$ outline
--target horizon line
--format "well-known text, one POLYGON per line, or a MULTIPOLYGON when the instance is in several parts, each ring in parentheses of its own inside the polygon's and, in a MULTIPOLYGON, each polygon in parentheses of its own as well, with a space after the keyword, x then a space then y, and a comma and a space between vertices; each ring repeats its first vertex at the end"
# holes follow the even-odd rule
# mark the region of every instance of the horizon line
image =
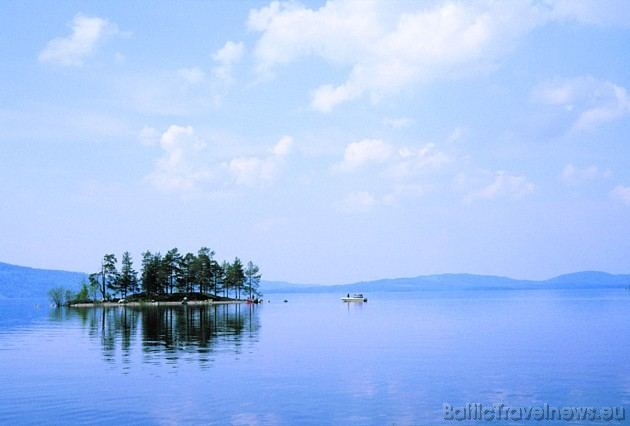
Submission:
MULTIPOLYGON (((262 279, 262 281, 297 285, 304 287, 316 287, 341 286, 379 281, 389 280, 412 279, 416 278, 455 275, 462 275, 508 279, 514 281, 537 282, 546 282, 561 277, 569 275, 589 273, 594 273, 605 274, 611 276, 621 276, 630 275, 630 273, 615 273, 599 270, 586 269, 558 274, 548 278, 540 279, 516 278, 504 275, 463 272, 447 272, 415 275, 411 276, 385 277, 370 279, 366 279, 349 282, 327 284, 307 283, 290 281, 279 279, 262 279)), ((1 264, 27 269, 48 271, 73 273, 89 275, 89 272, 79 271, 74 271, 66 269, 46 268, 23 265, 0 261, 1 264)))

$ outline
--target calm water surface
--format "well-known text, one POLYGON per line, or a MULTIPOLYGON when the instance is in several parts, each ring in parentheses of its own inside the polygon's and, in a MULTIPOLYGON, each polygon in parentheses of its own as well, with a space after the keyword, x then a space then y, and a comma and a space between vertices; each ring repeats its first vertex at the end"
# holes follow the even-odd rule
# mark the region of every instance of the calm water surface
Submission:
MULTIPOLYGON (((283 425, 306 424, 446 425, 453 424, 546 424, 542 422, 460 422, 443 420, 442 403, 461 405, 467 402, 519 406, 554 404, 558 406, 626 406, 626 424, 630 415, 630 291, 591 292, 543 291, 491 291, 487 292, 370 294, 367 304, 342 304, 338 295, 270 295, 271 302, 260 306, 232 305, 206 307, 55 309, 25 301, 0 301, 0 424, 240 424, 283 425)), ((621 424, 617 422, 571 422, 554 424, 621 424)))

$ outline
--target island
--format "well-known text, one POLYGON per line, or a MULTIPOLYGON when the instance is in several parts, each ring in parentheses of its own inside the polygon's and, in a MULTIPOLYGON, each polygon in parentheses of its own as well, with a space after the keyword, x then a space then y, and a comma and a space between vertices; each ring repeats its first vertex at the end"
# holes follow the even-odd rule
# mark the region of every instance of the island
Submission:
POLYGON ((215 252, 206 247, 201 247, 196 254, 190 252, 183 254, 176 248, 169 250, 163 255, 159 252, 146 251, 142 254, 141 269, 139 273, 134 269, 132 257, 127 250, 122 255, 119 270, 117 257, 112 253, 104 255, 98 272, 89 274, 87 282, 83 281, 78 292, 60 287, 52 288, 48 294, 54 306, 82 307, 98 305, 193 304, 220 303, 258 303, 263 295, 258 291, 261 278, 260 268, 251 261, 245 264, 236 256, 232 262, 226 261, 220 262, 215 259, 215 252))

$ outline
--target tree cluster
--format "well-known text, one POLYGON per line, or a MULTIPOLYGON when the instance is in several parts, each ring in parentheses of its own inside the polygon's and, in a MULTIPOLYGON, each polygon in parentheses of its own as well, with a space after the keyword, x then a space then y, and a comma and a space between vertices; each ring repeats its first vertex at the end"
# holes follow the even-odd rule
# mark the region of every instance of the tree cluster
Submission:
POLYGON ((196 254, 191 253, 181 254, 176 247, 164 253, 147 251, 142 254, 141 269, 138 273, 134 268, 132 258, 128 252, 123 253, 119 270, 117 257, 113 254, 106 254, 103 258, 100 271, 89 275, 90 288, 98 288, 103 300, 107 300, 112 296, 126 297, 141 292, 148 296, 178 293, 200 293, 209 295, 240 298, 243 294, 251 299, 261 296, 258 289, 261 277, 259 267, 249 261, 245 266, 237 256, 233 262, 224 261, 220 263, 214 258, 215 252, 203 246, 196 254))
POLYGON ((97 299, 99 288, 99 284, 96 282, 91 282, 89 286, 83 280, 79 292, 75 292, 71 290, 60 287, 53 288, 49 290, 48 295, 54 305, 57 307, 78 303, 90 303, 97 299))

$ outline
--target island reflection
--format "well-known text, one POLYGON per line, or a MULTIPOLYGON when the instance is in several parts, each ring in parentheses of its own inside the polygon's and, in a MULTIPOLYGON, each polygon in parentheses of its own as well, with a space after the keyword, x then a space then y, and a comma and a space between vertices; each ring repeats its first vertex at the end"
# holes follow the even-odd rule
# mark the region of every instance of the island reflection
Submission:
POLYGON ((51 319, 57 321, 77 321, 90 338, 100 342, 104 359, 109 362, 119 361, 127 364, 135 354, 142 353, 142 362, 158 364, 163 363, 175 363, 180 359, 196 359, 204 366, 213 361, 213 353, 230 351, 238 355, 245 345, 257 343, 260 326, 258 307, 244 304, 223 304, 217 305, 171 306, 150 306, 142 307, 134 306, 71 308, 56 309, 51 312, 51 319))

